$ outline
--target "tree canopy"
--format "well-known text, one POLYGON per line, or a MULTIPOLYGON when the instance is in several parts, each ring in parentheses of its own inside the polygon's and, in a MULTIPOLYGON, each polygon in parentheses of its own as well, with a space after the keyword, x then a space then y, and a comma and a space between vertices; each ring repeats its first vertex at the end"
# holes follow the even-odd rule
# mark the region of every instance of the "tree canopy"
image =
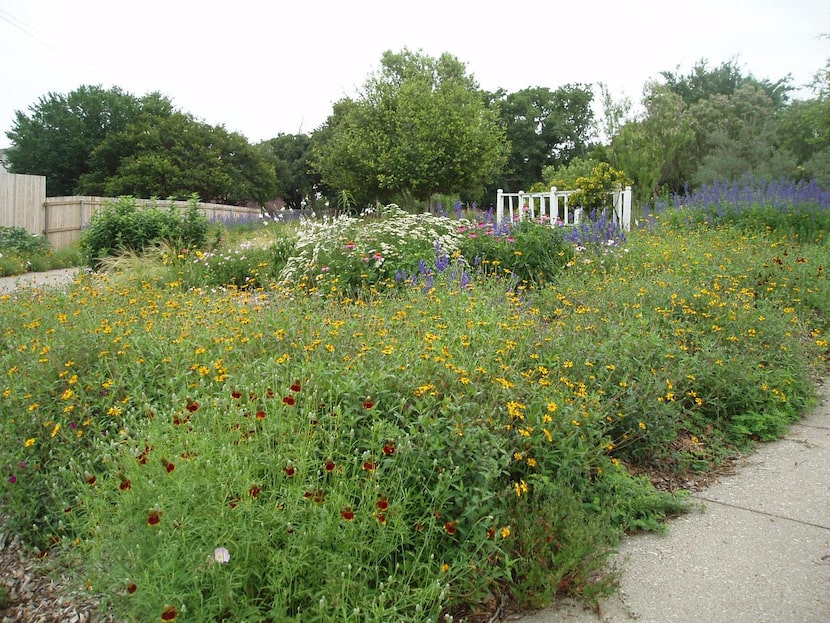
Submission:
POLYGON ((308 163, 311 153, 311 138, 304 134, 279 134, 278 136, 259 143, 257 147, 274 171, 276 182, 276 193, 285 203, 288 208, 295 209, 301 208, 305 199, 315 192, 315 176, 311 171, 308 163))
POLYGON ((47 176, 47 192, 49 196, 70 195, 74 193, 79 178, 90 171, 89 158, 94 148, 110 134, 122 130, 139 116, 144 109, 151 109, 161 114, 170 112, 173 104, 159 93, 151 93, 142 98, 138 98, 115 87, 106 90, 100 86, 82 86, 68 94, 48 93, 29 108, 29 114, 17 110, 11 130, 5 134, 12 142, 12 146, 6 151, 10 172, 47 176))
POLYGON ((196 192, 206 202, 241 204, 251 201, 262 203, 273 198, 275 190, 274 177, 263 156, 240 134, 227 132, 222 126, 212 126, 195 120, 191 115, 177 111, 166 116, 144 115, 118 132, 110 134, 93 151, 90 158, 91 172, 82 176, 77 187, 80 194, 101 194, 107 196, 170 197, 185 198, 196 192))
POLYGON ((490 97, 499 105, 502 123, 511 148, 506 167, 498 181, 498 187, 514 191, 529 189, 533 184, 542 180, 543 168, 550 166, 564 166, 574 158, 587 153, 594 128, 594 116, 592 107, 593 91, 589 85, 564 85, 554 91, 544 87, 527 88, 510 94, 500 90, 490 97))
POLYGON ((506 157, 507 145, 495 110, 488 107, 472 76, 467 75, 464 64, 446 52, 437 59, 406 49, 399 53, 388 51, 383 54, 380 71, 366 81, 360 99, 342 99, 336 103, 324 127, 315 132, 312 161, 323 182, 336 189, 351 191, 358 200, 427 201, 434 193, 462 193, 479 191, 499 173, 506 157))

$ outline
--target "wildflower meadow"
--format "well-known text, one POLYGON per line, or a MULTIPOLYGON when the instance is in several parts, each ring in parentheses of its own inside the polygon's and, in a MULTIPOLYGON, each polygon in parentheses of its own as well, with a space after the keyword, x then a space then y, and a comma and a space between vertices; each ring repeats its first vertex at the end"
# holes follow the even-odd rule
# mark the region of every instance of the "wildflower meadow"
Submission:
POLYGON ((646 475, 651 471, 676 478, 713 469, 736 451, 778 436, 812 404, 816 379, 827 372, 830 289, 826 230, 786 229, 737 220, 685 219, 690 201, 665 210, 627 235, 598 220, 570 229, 530 223, 497 226, 475 211, 453 216, 407 214, 392 207, 368 216, 262 227, 245 241, 199 249, 170 244, 99 263, 103 270, 82 272, 68 288, 23 290, 0 297, 0 474, 0 502, 11 527, 24 535, 52 569, 69 570, 123 621, 361 622, 463 620, 508 604, 516 608, 538 608, 565 594, 591 602, 615 590, 609 558, 624 533, 664 529, 665 519, 690 507, 684 491, 657 490, 646 475))

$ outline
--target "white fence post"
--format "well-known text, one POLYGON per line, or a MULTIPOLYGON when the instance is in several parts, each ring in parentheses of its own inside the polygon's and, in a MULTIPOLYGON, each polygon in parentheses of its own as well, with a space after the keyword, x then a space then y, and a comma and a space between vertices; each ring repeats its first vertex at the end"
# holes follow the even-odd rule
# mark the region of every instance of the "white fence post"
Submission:
POLYGON ((622 228, 626 231, 630 231, 631 223, 632 199, 632 191, 631 186, 626 186, 623 195, 622 228))
POLYGON ((497 191, 496 212, 496 222, 501 223, 503 219, 504 213, 504 196, 503 189, 499 188, 497 191))

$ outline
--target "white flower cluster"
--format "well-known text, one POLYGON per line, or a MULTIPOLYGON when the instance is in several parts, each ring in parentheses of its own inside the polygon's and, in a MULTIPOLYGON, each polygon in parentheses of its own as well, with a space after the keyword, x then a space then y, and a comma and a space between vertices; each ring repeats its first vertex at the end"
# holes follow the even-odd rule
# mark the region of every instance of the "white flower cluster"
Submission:
POLYGON ((451 254, 458 249, 463 239, 463 228, 471 226, 468 222, 427 213, 411 214, 393 204, 383 208, 380 218, 372 216, 360 218, 345 215, 320 221, 303 221, 298 231, 294 254, 289 260, 279 276, 281 285, 288 286, 304 277, 308 277, 327 271, 329 262, 344 258, 349 255, 362 259, 374 267, 379 267, 391 258, 398 259, 412 254, 421 249, 440 249, 441 254, 451 254))

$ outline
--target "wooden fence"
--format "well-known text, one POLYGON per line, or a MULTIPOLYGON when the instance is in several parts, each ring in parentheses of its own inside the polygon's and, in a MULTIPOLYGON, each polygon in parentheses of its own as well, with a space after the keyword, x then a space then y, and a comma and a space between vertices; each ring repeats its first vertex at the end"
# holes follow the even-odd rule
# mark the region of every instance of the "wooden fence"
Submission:
POLYGON ((46 199, 46 176, 14 174, 8 173, 0 168, 0 226, 7 227, 23 227, 29 232, 36 235, 42 234, 44 222, 42 212, 42 208, 46 199))
MULTIPOLYGON (((119 199, 88 196, 47 197, 42 204, 39 233, 45 234, 53 249, 57 250, 71 245, 80 238, 82 230, 88 226, 91 217, 108 203, 117 201, 119 199)), ((259 208, 255 208, 209 203, 198 203, 199 212, 212 221, 233 221, 258 219, 261 213, 259 208)), ((178 201, 137 199, 136 203, 138 208, 154 207, 164 210, 171 208, 184 209, 190 205, 188 201, 178 201)))

